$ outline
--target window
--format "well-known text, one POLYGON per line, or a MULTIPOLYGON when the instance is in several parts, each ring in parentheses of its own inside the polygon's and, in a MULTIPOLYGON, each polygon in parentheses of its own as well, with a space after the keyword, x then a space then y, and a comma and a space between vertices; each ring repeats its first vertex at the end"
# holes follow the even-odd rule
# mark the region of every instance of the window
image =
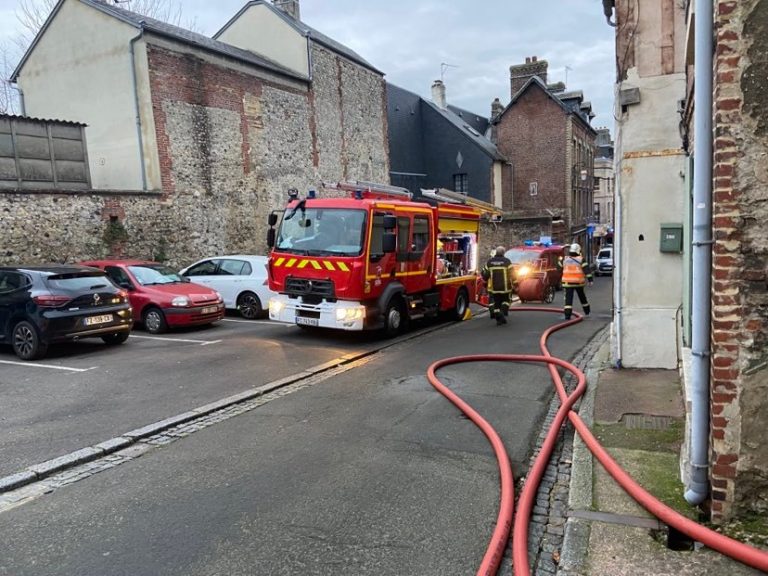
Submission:
POLYGON ((405 254, 409 252, 410 232, 410 219, 407 217, 397 217, 397 252, 401 254, 405 254))
POLYGON ((196 265, 187 270, 184 276, 202 276, 215 275, 216 271, 216 260, 207 260, 196 265))
POLYGON ((601 213, 600 207, 600 203, 596 201, 593 205, 593 214, 596 218, 598 223, 599 221, 600 223, 600 211, 601 213))
POLYGON ((538 193, 538 182, 534 181, 529 183, 529 194, 532 196, 536 196, 538 193))
POLYGON ((468 194, 468 174, 465 173, 461 174, 454 174, 453 178, 454 182, 454 191, 464 194, 468 194))
POLYGON ((10 271, 0 272, 0 292, 12 291, 25 286, 28 284, 26 277, 19 273, 10 271))
POLYGON ((127 273, 121 268, 114 266, 106 266, 105 271, 108 277, 120 287, 128 288, 133 286, 129 278, 127 273))
POLYGON ((423 252, 429 244, 430 237, 429 232, 429 221, 427 217, 421 216, 415 216, 414 219, 413 247, 413 251, 418 252, 423 252))
POLYGON ((243 266, 245 263, 240 260, 230 260, 226 259, 220 261, 220 265, 219 270, 220 275, 242 275, 243 266))
POLYGON ((385 213, 374 213, 372 221, 372 228, 370 246, 370 255, 372 260, 375 260, 379 258, 383 255, 383 236, 385 231, 383 226, 385 213))

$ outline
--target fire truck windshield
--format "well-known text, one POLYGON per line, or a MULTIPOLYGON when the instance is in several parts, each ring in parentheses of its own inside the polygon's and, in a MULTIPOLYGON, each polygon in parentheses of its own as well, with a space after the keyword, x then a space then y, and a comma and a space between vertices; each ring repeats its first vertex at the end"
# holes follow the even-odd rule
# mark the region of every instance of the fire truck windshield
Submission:
POLYGON ((283 218, 275 246, 276 250, 305 255, 316 255, 356 256, 362 253, 366 215, 364 210, 303 207, 301 209, 283 218))

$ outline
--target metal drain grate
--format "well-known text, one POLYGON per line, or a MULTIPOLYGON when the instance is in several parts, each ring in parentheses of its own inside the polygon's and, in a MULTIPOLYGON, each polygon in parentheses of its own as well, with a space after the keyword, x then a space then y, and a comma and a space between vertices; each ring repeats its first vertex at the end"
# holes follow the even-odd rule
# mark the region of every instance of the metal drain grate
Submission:
POLYGON ((657 416, 641 414, 624 414, 621 419, 624 423, 627 429, 661 430, 669 429, 675 421, 675 418, 667 416, 657 416))

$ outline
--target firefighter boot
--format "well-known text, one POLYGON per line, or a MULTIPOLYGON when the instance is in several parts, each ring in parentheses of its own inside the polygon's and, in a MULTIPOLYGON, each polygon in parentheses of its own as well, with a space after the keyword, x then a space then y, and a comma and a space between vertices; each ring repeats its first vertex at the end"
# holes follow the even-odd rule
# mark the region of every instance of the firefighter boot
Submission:
POLYGON ((504 312, 499 311, 496 315, 496 320, 497 326, 499 325, 503 325, 507 324, 507 321, 503 313, 504 312))
POLYGON ((588 303, 583 305, 583 309, 585 316, 589 316, 590 314, 590 304, 588 303))

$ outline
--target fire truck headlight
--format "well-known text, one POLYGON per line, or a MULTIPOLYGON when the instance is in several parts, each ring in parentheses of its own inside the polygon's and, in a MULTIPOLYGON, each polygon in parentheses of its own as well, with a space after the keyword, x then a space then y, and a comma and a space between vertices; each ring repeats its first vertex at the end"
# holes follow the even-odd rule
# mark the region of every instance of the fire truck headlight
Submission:
POLYGON ((285 303, 281 301, 277 300, 273 298, 269 302, 269 312, 270 316, 279 316, 280 312, 285 308, 285 303))
POLYGON ((352 308, 336 308, 336 320, 340 322, 348 322, 358 320, 364 317, 363 316, 364 308, 360 307, 356 307, 352 308))
POLYGON ((519 269, 518 274, 519 277, 524 277, 528 275, 529 274, 531 270, 529 266, 523 266, 519 269))

